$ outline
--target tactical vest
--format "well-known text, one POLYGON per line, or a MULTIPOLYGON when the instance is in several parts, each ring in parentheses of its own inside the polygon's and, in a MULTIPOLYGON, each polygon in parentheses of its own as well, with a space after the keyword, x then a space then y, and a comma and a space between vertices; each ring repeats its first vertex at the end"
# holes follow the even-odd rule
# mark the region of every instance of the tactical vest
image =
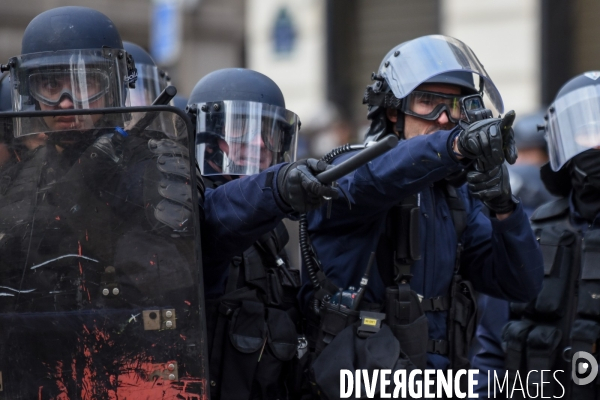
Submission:
POLYGON ((516 380, 518 372, 525 388, 527 375, 531 370, 527 388, 532 396, 543 386, 544 396, 580 399, 600 399, 600 380, 596 379, 590 384, 580 386, 573 383, 571 376, 572 358, 576 352, 585 351, 597 358, 596 344, 600 337, 600 229, 590 229, 585 234, 571 224, 568 198, 563 198, 542 206, 531 216, 532 226, 542 251, 544 262, 544 278, 542 290, 535 300, 527 304, 511 304, 512 320, 503 329, 502 338, 506 353, 505 363, 510 385, 516 380), (555 377, 547 373, 542 377, 541 370, 551 370, 555 377))
MULTIPOLYGON (((359 335, 367 336, 377 331, 365 324, 365 317, 370 321, 380 319, 391 328, 404 353, 417 368, 426 369, 427 353, 441 354, 450 358, 452 369, 469 368, 468 352, 476 327, 476 314, 477 304, 474 291, 470 283, 462 278, 459 273, 462 247, 461 238, 467 223, 466 209, 455 187, 444 181, 443 191, 450 210, 458 241, 457 254, 454 274, 448 295, 424 299, 410 288, 411 265, 421 257, 420 232, 420 214, 419 195, 409 196, 390 210, 386 219, 386 229, 382 239, 390 242, 394 254, 385 253, 378 249, 377 257, 394 257, 394 271, 378 271, 387 286, 384 305, 370 304, 361 304, 360 311, 341 307, 339 302, 330 300, 344 296, 345 291, 335 294, 339 289, 328 280, 318 265, 318 258, 306 236, 306 219, 301 220, 300 240, 305 264, 314 287, 314 302, 309 317, 309 345, 317 357, 334 337, 347 327, 362 321, 357 331, 359 335), (447 340, 428 340, 428 321, 424 312, 435 312, 448 311, 447 340), (385 279, 392 273, 392 279, 385 279)), ((330 162, 342 153, 356 149, 356 147, 342 146, 325 156, 323 160, 330 162)))
MULTIPOLYGON (((207 315, 210 385, 211 399, 290 399, 300 385, 294 372, 301 329, 296 297, 300 286, 299 271, 289 267, 284 248, 289 239, 285 226, 281 222, 276 229, 264 235, 240 256, 235 256, 230 264, 225 293, 219 299, 206 301, 207 315)), ((205 180, 206 184, 214 187, 216 183, 205 180)))

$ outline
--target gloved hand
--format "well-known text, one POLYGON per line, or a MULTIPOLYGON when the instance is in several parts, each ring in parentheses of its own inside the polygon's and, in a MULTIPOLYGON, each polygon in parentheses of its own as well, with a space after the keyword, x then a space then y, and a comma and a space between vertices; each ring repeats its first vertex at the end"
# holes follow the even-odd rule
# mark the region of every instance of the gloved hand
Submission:
POLYGON ((492 118, 481 120, 467 126, 458 136, 457 145, 459 151, 464 157, 477 160, 477 168, 481 171, 488 171, 503 163, 505 159, 512 165, 517 157, 517 152, 514 141, 514 133, 512 129, 512 124, 514 121, 515 115, 514 111, 510 111, 502 118, 492 118))
POLYGON ((292 208, 295 212, 304 213, 318 208, 327 200, 323 197, 329 197, 335 199, 339 196, 338 192, 335 188, 323 184, 318 181, 315 175, 326 170, 329 166, 326 162, 311 158, 297 161, 282 168, 278 174, 277 183, 278 190, 284 202, 292 208))
POLYGON ((123 149, 122 151, 124 139, 128 136, 124 130, 120 128, 116 128, 114 133, 105 134, 101 136, 92 144, 92 148, 101 152, 106 156, 108 156, 113 162, 117 164, 122 161, 123 149))
POLYGON ((504 156, 507 162, 512 165, 515 163, 518 156, 518 153, 514 137, 514 131, 512 127, 516 116, 515 112, 511 110, 512 111, 507 112, 502 119, 502 123, 500 127, 501 132, 503 141, 503 150, 504 156))
POLYGON ((506 165, 502 164, 488 171, 483 172, 475 171, 470 171, 467 175, 468 189, 473 197, 480 199, 490 210, 497 214, 504 214, 514 211, 515 205, 519 202, 512 194, 510 184, 509 174, 506 165))

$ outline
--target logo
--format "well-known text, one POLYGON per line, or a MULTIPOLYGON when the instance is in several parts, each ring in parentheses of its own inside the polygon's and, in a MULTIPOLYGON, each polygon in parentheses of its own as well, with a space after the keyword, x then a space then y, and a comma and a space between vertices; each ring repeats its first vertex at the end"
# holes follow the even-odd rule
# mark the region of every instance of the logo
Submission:
POLYGON ((589 353, 583 351, 579 351, 574 354, 572 361, 572 378, 575 384, 580 385, 586 385, 590 383, 595 380, 598 374, 598 364, 595 358, 589 353), (581 378, 579 377, 585 375, 588 375, 581 378))
POLYGON ((600 72, 598 71, 589 71, 591 72, 586 72, 584 75, 589 78, 593 80, 597 80, 600 76, 600 72))

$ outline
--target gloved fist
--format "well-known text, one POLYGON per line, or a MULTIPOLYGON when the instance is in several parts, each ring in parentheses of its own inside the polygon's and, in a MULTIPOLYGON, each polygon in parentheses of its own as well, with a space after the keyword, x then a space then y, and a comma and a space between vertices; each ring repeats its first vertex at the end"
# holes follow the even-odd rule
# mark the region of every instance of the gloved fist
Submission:
POLYGON ((514 142, 514 134, 511 127, 515 117, 514 111, 509 111, 502 119, 498 118, 492 118, 481 120, 467 126, 458 136, 457 145, 459 151, 464 157, 477 160, 478 169, 482 171, 487 171, 503 163, 505 159, 512 164, 516 160, 517 154, 514 142))
POLYGON ((105 134, 101 136, 92 144, 92 148, 103 153, 106 156, 110 158, 113 162, 119 164, 122 160, 123 150, 123 143, 128 134, 125 131, 119 128, 117 128, 114 133, 105 134))
POLYGON ((324 197, 329 197, 335 199, 339 196, 338 192, 335 188, 323 184, 314 176, 330 167, 326 162, 311 158, 297 161, 282 168, 278 174, 277 183, 278 190, 284 202, 292 208, 295 212, 304 213, 319 208, 325 201, 324 197))
POLYGON ((515 207, 518 201, 512 194, 510 184, 509 174, 506 165, 502 164, 488 171, 483 172, 477 171, 470 171, 467 175, 468 189, 473 197, 480 199, 490 210, 497 214, 505 214, 514 211, 515 207))
POLYGON ((514 131, 512 127, 516 116, 515 112, 511 110, 504 115, 500 128, 502 136, 503 142, 503 150, 504 156, 507 162, 511 165, 515 163, 518 156, 518 153, 514 137, 514 131))

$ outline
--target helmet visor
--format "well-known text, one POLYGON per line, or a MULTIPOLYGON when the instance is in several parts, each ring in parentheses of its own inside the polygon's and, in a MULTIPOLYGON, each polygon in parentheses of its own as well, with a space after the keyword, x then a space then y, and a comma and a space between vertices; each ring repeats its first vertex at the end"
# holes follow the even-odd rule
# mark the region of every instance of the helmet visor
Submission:
POLYGON ((500 94, 482 65, 469 47, 457 39, 441 35, 431 35, 409 41, 398 46, 387 54, 382 63, 379 73, 387 82, 395 97, 399 99, 404 98, 418 86, 433 77, 447 72, 458 71, 470 72, 481 77, 483 84, 480 90, 489 97, 492 104, 498 112, 503 113, 503 104, 500 94))
POLYGON ((121 107, 126 105, 128 86, 127 64, 124 50, 115 49, 86 49, 36 53, 24 55, 11 59, 11 82, 13 82, 13 111, 31 111, 36 109, 47 110, 55 109, 64 101, 68 101, 59 108, 90 109, 108 107, 121 107))
POLYGON ((548 143, 548 148, 551 168, 555 171, 559 170, 572 158, 582 152, 592 148, 600 147, 600 85, 581 87, 559 98, 549 107, 548 118, 546 125, 546 139, 548 143))
POLYGON ((164 89, 167 85, 166 80, 160 76, 160 73, 157 67, 149 64, 136 65, 138 75, 137 76, 136 87, 129 90, 130 102, 130 106, 146 106, 151 105, 164 89))
POLYGON ((211 103, 199 103, 198 107, 196 133, 197 157, 203 175, 250 175, 258 173, 277 163, 294 161, 296 154, 297 136, 299 128, 299 120, 296 114, 283 108, 262 103, 243 101, 223 101, 211 103))

